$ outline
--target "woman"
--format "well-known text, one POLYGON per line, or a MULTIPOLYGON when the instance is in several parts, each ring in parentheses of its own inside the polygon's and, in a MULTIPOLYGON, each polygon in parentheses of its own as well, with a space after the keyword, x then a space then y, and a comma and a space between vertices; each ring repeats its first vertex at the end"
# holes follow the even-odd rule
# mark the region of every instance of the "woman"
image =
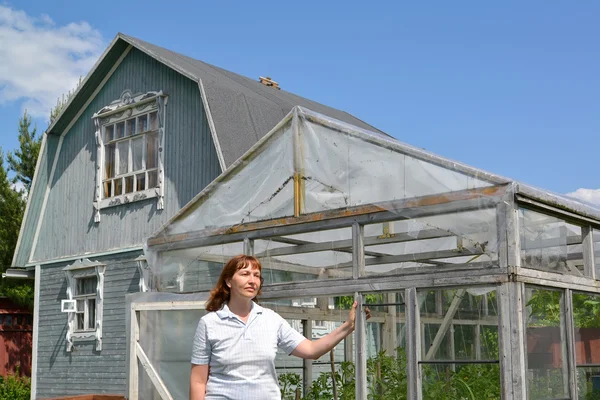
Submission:
MULTIPOLYGON (((209 313, 202 317, 198 325, 194 341, 190 382, 190 400, 239 400, 268 400, 281 398, 275 367, 275 357, 278 346, 289 354, 306 359, 317 359, 334 348, 337 344, 354 330, 357 302, 353 304, 347 320, 339 327, 327 335, 315 341, 309 340, 290 326, 288 322, 272 310, 258 306, 257 301, 263 281, 260 262, 253 256, 239 255, 230 260, 223 269, 215 288, 211 292, 206 308, 209 313)), ((370 311, 366 309, 366 317, 370 319, 370 311)))

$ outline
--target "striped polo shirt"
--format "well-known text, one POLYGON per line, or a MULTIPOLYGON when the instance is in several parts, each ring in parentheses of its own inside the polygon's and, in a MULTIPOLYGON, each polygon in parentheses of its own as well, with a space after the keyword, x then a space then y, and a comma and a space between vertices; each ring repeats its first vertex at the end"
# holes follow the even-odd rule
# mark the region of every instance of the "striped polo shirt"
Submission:
POLYGON ((226 303, 218 312, 210 312, 200 319, 194 339, 191 363, 199 365, 210 365, 210 371, 206 389, 206 400, 261 400, 282 399, 275 368, 275 358, 278 347, 289 354, 306 338, 291 327, 289 323, 275 312, 252 302, 253 306, 247 324, 232 313, 226 303))

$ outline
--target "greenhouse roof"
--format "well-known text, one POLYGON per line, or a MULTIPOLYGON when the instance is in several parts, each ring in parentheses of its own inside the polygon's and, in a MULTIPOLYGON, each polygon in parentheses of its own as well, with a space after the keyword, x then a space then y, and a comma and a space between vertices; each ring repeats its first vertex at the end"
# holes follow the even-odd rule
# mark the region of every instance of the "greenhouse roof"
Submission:
POLYGON ((589 218, 592 224, 600 225, 600 210, 575 200, 539 189, 444 158, 403 143, 377 132, 372 132, 300 107, 295 107, 283 120, 191 201, 147 242, 151 246, 188 240, 190 231, 197 237, 232 233, 232 227, 262 221, 275 221, 274 224, 289 223, 295 218, 314 215, 318 219, 331 210, 350 210, 359 207, 374 206, 378 209, 398 207, 398 201, 404 201, 403 207, 410 207, 409 199, 421 199, 424 203, 435 201, 440 196, 447 198, 451 196, 484 199, 489 196, 501 196, 505 193, 495 188, 509 185, 522 202, 534 199, 550 208, 572 213, 579 218, 589 218))

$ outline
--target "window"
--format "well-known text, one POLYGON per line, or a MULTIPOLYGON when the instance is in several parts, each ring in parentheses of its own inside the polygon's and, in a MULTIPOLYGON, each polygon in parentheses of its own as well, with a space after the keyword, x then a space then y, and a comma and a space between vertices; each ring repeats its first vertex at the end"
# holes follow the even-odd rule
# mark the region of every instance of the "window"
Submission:
POLYGON ((103 306, 103 287, 105 266, 98 262, 93 262, 88 259, 81 259, 63 269, 66 274, 68 282, 67 293, 68 300, 73 300, 76 304, 76 308, 68 308, 64 311, 68 316, 68 328, 66 336, 67 347, 67 351, 71 351, 75 341, 96 341, 96 350, 102 350, 102 328, 103 306))
POLYGON ((162 92, 153 92, 132 96, 130 91, 125 91, 118 100, 94 114, 98 152, 97 161, 96 191, 94 205, 96 210, 95 221, 100 222, 100 209, 150 198, 158 198, 158 209, 163 209, 163 171, 162 146, 164 134, 164 113, 166 98, 162 92))
POLYGON ((96 321, 95 317, 96 311, 97 281, 97 277, 76 278, 75 293, 73 296, 77 303, 76 314, 76 322, 75 331, 88 331, 96 329, 96 321))

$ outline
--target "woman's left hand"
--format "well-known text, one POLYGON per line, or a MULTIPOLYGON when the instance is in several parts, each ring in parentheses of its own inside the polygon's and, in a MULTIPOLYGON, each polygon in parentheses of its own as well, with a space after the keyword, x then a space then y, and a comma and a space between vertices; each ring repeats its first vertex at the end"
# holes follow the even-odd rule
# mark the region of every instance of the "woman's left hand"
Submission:
MULTIPOLYGON (((354 301, 354 302, 349 313, 347 321, 349 325, 349 326, 353 331, 355 328, 356 314, 356 310, 358 305, 358 301, 354 301)), ((370 319, 371 315, 370 309, 367 306, 364 311, 366 315, 366 320, 370 319)))

